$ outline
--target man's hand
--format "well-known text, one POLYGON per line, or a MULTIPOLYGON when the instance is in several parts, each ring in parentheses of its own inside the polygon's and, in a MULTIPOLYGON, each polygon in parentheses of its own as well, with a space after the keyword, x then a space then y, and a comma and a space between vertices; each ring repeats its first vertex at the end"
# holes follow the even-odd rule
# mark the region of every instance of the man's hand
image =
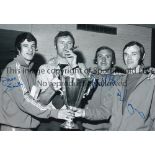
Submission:
POLYGON ((83 109, 70 106, 69 109, 72 109, 70 110, 74 111, 75 118, 76 117, 83 117, 84 119, 85 115, 85 110, 83 109))
POLYGON ((65 53, 66 59, 71 68, 73 68, 77 66, 77 56, 72 50, 66 49, 65 48, 65 53))
POLYGON ((75 117, 80 117, 84 118, 85 116, 85 110, 83 109, 78 108, 78 109, 75 113, 75 117))
POLYGON ((74 118, 75 116, 74 117, 74 112, 71 110, 64 109, 60 109, 58 113, 58 119, 70 120, 74 118))
POLYGON ((53 80, 51 82, 50 86, 56 91, 57 91, 61 89, 61 81, 57 78, 59 77, 57 77, 53 78, 53 80))

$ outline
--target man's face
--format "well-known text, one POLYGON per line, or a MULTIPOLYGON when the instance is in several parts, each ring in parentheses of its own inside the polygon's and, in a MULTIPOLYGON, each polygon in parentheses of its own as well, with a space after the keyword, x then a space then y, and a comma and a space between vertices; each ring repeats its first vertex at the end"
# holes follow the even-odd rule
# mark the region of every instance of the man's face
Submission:
POLYGON ((139 64, 140 56, 141 58, 140 53, 140 48, 136 45, 129 47, 124 50, 124 54, 123 55, 125 63, 126 64, 128 69, 132 69, 136 68, 139 64))
POLYGON ((57 52, 59 56, 65 58, 66 51, 64 50, 73 48, 73 41, 71 37, 69 36, 62 36, 64 37, 59 37, 57 41, 57 52))
POLYGON ((35 42, 34 41, 30 41, 30 42, 26 40, 28 39, 25 39, 21 44, 21 50, 19 52, 22 57, 23 55, 23 58, 27 61, 31 61, 33 59, 35 52, 35 42))
POLYGON ((99 69, 104 70, 109 70, 111 68, 112 62, 112 52, 106 49, 99 51, 97 55, 97 64, 99 69))

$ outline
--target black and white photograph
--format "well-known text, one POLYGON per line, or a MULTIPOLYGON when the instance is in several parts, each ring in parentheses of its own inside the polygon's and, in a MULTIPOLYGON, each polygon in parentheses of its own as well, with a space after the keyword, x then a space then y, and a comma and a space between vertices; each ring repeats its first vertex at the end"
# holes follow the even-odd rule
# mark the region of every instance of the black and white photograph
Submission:
POLYGON ((155 34, 154 5, 154 1, 126 0, 109 1, 101 0, 91 1, 77 0, 44 0, 28 0, 24 1, 18 0, 11 1, 10 0, 1 1, 0 18, 0 149, 0 153, 8 155, 12 154, 19 155, 38 154, 36 155, 50 154, 77 155, 86 154, 90 155, 103 154, 151 154, 154 152, 155 108, 155 34))
POLYGON ((0 117, 1 131, 95 131, 146 131, 155 130, 155 68, 154 55, 155 46, 153 43, 155 40, 155 25, 139 24, 21 24, 7 25, 0 25, 0 56, 1 79, 0 92, 0 117))

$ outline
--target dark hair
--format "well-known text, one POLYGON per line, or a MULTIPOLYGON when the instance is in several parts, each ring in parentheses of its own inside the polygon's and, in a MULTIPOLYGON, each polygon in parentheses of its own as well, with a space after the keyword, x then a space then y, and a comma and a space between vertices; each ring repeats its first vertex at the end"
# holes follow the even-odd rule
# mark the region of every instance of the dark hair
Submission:
POLYGON ((35 37, 30 33, 29 32, 25 32, 20 34, 19 34, 16 39, 15 42, 15 46, 16 50, 21 50, 21 43, 25 41, 24 40, 28 39, 26 40, 30 42, 33 41, 35 42, 35 48, 37 48, 37 41, 35 37))
POLYGON ((73 46, 74 48, 75 40, 71 32, 67 31, 61 31, 55 36, 54 43, 57 48, 57 42, 59 37, 63 37, 70 36, 73 42, 73 46))
POLYGON ((112 54, 112 62, 113 62, 112 66, 114 66, 116 63, 115 53, 114 50, 106 46, 101 46, 103 47, 99 47, 96 52, 94 60, 94 64, 97 64, 97 55, 99 51, 103 50, 107 50, 111 52, 112 54))
POLYGON ((123 60, 125 63, 124 58, 124 52, 127 48, 135 45, 139 47, 140 51, 140 56, 139 65, 143 64, 143 59, 145 52, 144 46, 140 43, 136 41, 132 41, 128 43, 124 46, 123 51, 123 60))

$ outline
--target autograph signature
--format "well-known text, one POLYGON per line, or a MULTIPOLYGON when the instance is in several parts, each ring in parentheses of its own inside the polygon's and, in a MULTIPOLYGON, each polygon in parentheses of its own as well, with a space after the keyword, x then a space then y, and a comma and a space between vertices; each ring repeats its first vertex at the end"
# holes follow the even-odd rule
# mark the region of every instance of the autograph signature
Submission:
POLYGON ((103 75, 99 76, 101 77, 96 77, 95 75, 91 75, 91 79, 92 87, 95 88, 98 86, 103 86, 101 87, 106 86, 117 86, 118 85, 119 86, 127 84, 121 80, 118 79, 122 79, 118 76, 116 76, 109 74, 105 74, 103 75))
POLYGON ((117 96, 118 96, 120 101, 124 101, 124 96, 126 95, 127 91, 124 91, 123 96, 120 90, 118 88, 117 96))
POLYGON ((22 84, 18 81, 17 81, 16 77, 1 77, 1 81, 2 85, 6 87, 6 90, 11 90, 15 88, 20 87, 22 85, 24 84, 22 84))
POLYGON ((130 115, 134 115, 132 114, 136 113, 141 116, 141 118, 145 119, 145 117, 144 113, 138 110, 137 108, 133 107, 133 105, 129 103, 127 105, 128 113, 129 111, 130 115))
MULTIPOLYGON (((130 115, 132 115, 136 113, 143 119, 145 119, 146 118, 143 112, 140 111, 136 108, 130 103, 127 103, 127 109, 130 115)), ((123 96, 121 92, 118 88, 118 91, 117 96, 118 96, 120 101, 124 101, 124 95, 123 96)), ((124 94, 127 92, 125 90, 124 94)))

